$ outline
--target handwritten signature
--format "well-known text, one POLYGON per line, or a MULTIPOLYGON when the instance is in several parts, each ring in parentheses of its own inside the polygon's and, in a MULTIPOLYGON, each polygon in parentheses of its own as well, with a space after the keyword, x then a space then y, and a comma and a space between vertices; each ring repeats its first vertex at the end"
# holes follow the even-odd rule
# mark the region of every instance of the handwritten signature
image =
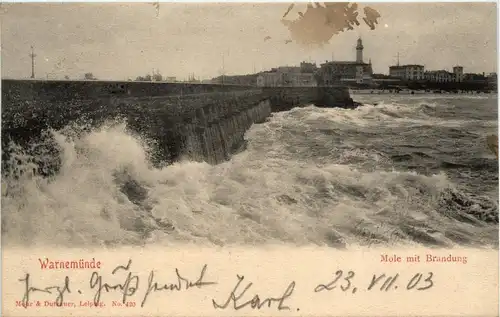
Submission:
MULTIPOLYGON (((138 291, 140 279, 138 275, 133 274, 130 269, 133 260, 129 260, 126 266, 119 265, 113 269, 111 274, 114 275, 120 271, 124 271, 128 272, 125 279, 122 283, 114 284, 105 283, 103 276, 96 271, 92 272, 89 282, 90 289, 96 290, 93 299, 94 305, 98 308, 103 292, 108 293, 116 290, 122 294, 122 303, 125 304, 127 298, 134 296, 138 291)), ((207 271, 207 263, 202 268, 198 278, 194 282, 191 280, 182 276, 177 268, 175 270, 177 280, 173 283, 161 283, 154 280, 155 274, 152 269, 149 274, 147 289, 142 298, 141 307, 145 307, 144 306, 151 293, 163 291, 182 291, 218 284, 214 282, 205 281, 205 275, 207 271)), ((43 288, 39 288, 31 286, 31 277, 28 272, 24 278, 18 281, 25 283, 25 292, 21 302, 23 307, 28 308, 31 294, 37 292, 52 294, 56 292, 56 306, 62 306, 65 293, 71 293, 70 286, 70 278, 66 275, 63 286, 51 286, 43 288)))
POLYGON ((270 307, 272 306, 272 303, 277 303, 277 310, 290 310, 290 307, 284 305, 285 301, 291 296, 294 290, 295 286, 295 281, 291 282, 281 296, 277 297, 271 297, 262 299, 258 294, 254 295, 252 299, 246 301, 240 304, 238 303, 254 283, 251 282, 247 283, 243 290, 240 290, 240 286, 245 278, 244 276, 237 275, 237 282, 224 304, 219 304, 214 300, 212 300, 213 307, 216 309, 227 309, 232 302, 234 310, 239 310, 248 306, 249 306, 253 309, 260 309, 265 306, 270 307))

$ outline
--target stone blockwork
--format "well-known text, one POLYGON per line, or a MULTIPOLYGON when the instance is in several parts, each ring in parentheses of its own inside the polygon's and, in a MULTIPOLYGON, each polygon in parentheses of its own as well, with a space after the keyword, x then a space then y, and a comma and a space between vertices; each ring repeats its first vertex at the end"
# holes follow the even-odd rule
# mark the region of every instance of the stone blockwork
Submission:
POLYGON ((352 109, 362 105, 354 101, 350 96, 348 88, 344 86, 327 86, 323 87, 317 87, 316 92, 315 100, 314 104, 319 107, 336 108, 345 108, 352 109))
POLYGON ((172 162, 183 156, 213 164, 229 159, 230 155, 240 150, 244 145, 244 134, 252 124, 263 122, 272 112, 289 110, 294 107, 315 104, 326 106, 325 102, 337 106, 349 107, 353 104, 345 87, 303 87, 297 88, 287 87, 263 88, 225 85, 183 84, 132 82, 2 80, 2 168, 8 172, 12 150, 10 140, 26 149, 32 148, 30 155, 39 157, 35 162, 39 167, 39 173, 50 174, 57 170, 58 161, 47 162, 47 155, 39 156, 40 149, 45 147, 44 153, 51 153, 54 158, 59 157, 57 148, 43 137, 43 132, 50 129, 59 130, 73 123, 86 125, 87 129, 92 129, 109 120, 125 119, 130 130, 155 144, 151 153, 152 162, 158 165, 172 162))
POLYGON ((128 93, 116 94, 110 87, 120 87, 120 83, 90 82, 62 82, 18 81, 2 80, 2 164, 4 171, 8 171, 12 151, 11 140, 29 152, 29 156, 33 156, 41 174, 52 174, 58 167, 58 150, 54 143, 47 140, 43 131, 62 129, 73 123, 85 125, 87 129, 92 129, 108 121, 126 120, 129 129, 155 145, 151 154, 152 161, 157 165, 173 162, 183 155, 193 159, 215 164, 226 160, 244 144, 244 133, 254 123, 264 121, 271 113, 270 103, 262 95, 262 90, 250 87, 232 86, 220 86, 220 91, 215 91, 216 85, 193 85, 150 83, 123 83, 128 93), (47 160, 47 153, 51 154, 52 160, 47 160), (149 96, 147 87, 152 87, 149 96))
POLYGON ((350 96, 348 88, 344 86, 327 86, 325 87, 267 87, 263 89, 263 93, 271 102, 273 112, 286 111, 294 107, 312 105, 320 107, 330 107, 353 108, 359 105, 354 102, 350 96))
POLYGON ((55 99, 59 100, 78 99, 92 99, 123 96, 140 97, 148 97, 165 96, 207 93, 214 92, 231 92, 243 90, 248 90, 247 86, 208 84, 173 83, 155 82, 91 81, 49 81, 27 80, 2 80, 2 98, 10 99, 8 98, 31 100, 46 100, 55 99))

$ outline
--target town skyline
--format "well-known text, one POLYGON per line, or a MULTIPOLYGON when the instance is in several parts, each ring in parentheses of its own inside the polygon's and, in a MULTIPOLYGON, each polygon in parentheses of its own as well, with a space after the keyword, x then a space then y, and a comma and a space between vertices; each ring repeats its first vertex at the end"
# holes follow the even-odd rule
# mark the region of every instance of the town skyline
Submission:
MULTIPOLYGON (((155 69, 165 76, 188 78, 193 72, 197 78, 206 79, 223 75, 249 74, 267 70, 278 66, 297 65, 302 61, 311 61, 319 64, 329 61, 355 61, 355 42, 358 37, 363 38, 365 63, 371 58, 374 73, 388 74, 389 66, 396 65, 398 52, 400 64, 420 64, 429 69, 451 69, 458 64, 470 73, 497 72, 496 39, 496 14, 495 3, 369 3, 382 15, 374 31, 364 24, 350 31, 337 34, 322 48, 303 47, 294 42, 288 43, 290 35, 279 20, 288 5, 284 3, 266 4, 189 4, 162 3, 158 16, 154 7, 147 3, 124 4, 102 3, 74 4, 3 4, 2 19, 2 78, 29 78, 31 74, 30 46, 34 46, 36 57, 36 78, 45 78, 49 73, 51 78, 82 78, 85 73, 91 73, 102 80, 122 80, 143 75, 155 69)), ((300 8, 289 13, 295 18, 300 8)))

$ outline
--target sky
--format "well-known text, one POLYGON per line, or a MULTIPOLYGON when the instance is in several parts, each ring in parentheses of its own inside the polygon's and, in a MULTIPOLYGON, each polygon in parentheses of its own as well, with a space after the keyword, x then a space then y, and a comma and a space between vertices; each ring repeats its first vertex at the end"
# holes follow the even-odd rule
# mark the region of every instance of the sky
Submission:
MULTIPOLYGON (((73 79, 82 79, 85 73, 90 72, 99 79, 112 80, 134 79, 157 70, 164 76, 174 76, 181 80, 193 74, 196 78, 205 79, 225 74, 244 74, 267 70, 273 67, 298 65, 302 61, 324 62, 330 60, 355 61, 355 47, 357 38, 362 37, 364 48, 364 61, 371 59, 374 72, 388 74, 388 66, 396 64, 398 52, 401 64, 423 64, 427 70, 450 69, 456 65, 464 66, 464 72, 497 72, 497 16, 495 3, 463 3, 358 3, 360 7, 369 6, 379 12, 380 17, 374 31, 361 21, 364 11, 360 10, 360 26, 333 36, 325 45, 305 45, 296 41, 281 20, 290 4, 282 3, 161 3, 159 11, 150 3, 1 3, 1 69, 3 78, 29 78, 31 71, 30 45, 34 46, 36 57, 36 77, 56 79, 67 76, 73 79)), ((291 20, 299 18, 298 12, 304 12, 307 4, 298 2, 285 19, 291 20)))

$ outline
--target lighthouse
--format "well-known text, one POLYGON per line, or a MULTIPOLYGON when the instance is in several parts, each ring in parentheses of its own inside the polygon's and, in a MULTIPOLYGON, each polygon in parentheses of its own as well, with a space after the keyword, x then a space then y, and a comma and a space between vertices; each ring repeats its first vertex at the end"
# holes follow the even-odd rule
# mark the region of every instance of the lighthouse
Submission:
POLYGON ((359 37, 357 41, 356 52, 356 63, 363 63, 363 48, 364 48, 362 43, 362 39, 360 38, 359 37))

